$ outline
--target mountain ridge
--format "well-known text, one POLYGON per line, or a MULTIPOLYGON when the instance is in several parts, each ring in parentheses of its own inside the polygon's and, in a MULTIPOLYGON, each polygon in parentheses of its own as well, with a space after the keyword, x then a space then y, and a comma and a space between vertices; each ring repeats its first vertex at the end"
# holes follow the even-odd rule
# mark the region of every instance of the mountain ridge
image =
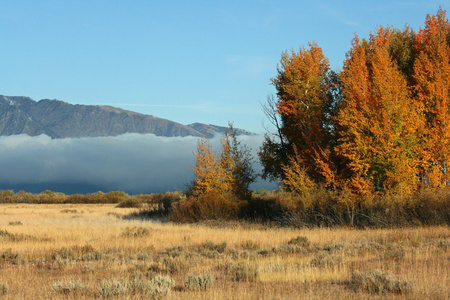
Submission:
MULTIPOLYGON (((27 134, 33 137, 44 133, 54 139, 61 138, 95 137, 106 136, 115 136, 127 133, 154 134, 158 136, 174 137, 179 136, 191 136, 211 138, 215 135, 224 133, 227 127, 200 123, 185 125, 169 120, 149 115, 131 111, 111 106, 72 104, 59 100, 44 99, 37 101, 25 96, 8 96, 0 95, 0 136, 6 136, 20 134, 27 134)), ((241 129, 237 129, 237 135, 252 135, 252 133, 241 129)))

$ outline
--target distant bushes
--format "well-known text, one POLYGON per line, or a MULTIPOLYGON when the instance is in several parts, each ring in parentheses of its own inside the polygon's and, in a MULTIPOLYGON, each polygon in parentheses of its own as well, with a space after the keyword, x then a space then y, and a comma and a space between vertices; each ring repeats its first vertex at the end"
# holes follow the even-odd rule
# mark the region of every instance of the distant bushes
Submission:
POLYGON ((10 190, 0 191, 0 203, 32 203, 36 204, 93 203, 108 203, 117 204, 117 207, 136 208, 136 212, 128 217, 133 218, 143 218, 162 217, 174 222, 197 222, 205 220, 245 220, 255 222, 270 222, 283 226, 304 227, 321 226, 332 227, 337 226, 370 227, 393 227, 427 225, 450 225, 450 189, 423 190, 407 197, 402 197, 398 195, 376 195, 356 196, 317 187, 308 193, 300 195, 279 190, 272 192, 261 190, 253 193, 252 197, 247 200, 241 200, 232 195, 220 194, 214 191, 209 191, 200 195, 187 197, 181 192, 169 192, 162 194, 130 195, 120 191, 106 193, 100 192, 83 195, 79 194, 69 195, 47 191, 37 194, 33 194, 20 191, 16 193, 10 190))
MULTIPOLYGON (((100 191, 95 193, 87 194, 80 194, 66 195, 63 193, 48 191, 44 191, 38 194, 34 194, 21 191, 15 193, 11 190, 0 190, 0 203, 21 203, 44 204, 62 204, 69 203, 73 204, 82 203, 118 203, 130 198, 131 196, 124 192, 120 191, 114 191, 106 193, 100 191)), ((138 197, 137 195, 132 197, 138 197)))
POLYGON ((130 195, 122 191, 114 191, 106 193, 100 191, 95 193, 85 194, 78 194, 66 195, 63 193, 49 191, 45 191, 38 194, 34 194, 21 191, 15 193, 11 190, 0 190, 0 203, 19 203, 42 204, 118 204, 118 207, 127 208, 139 208, 145 206, 154 206, 154 209, 166 214, 168 213, 172 202, 180 200, 183 196, 183 192, 168 192, 164 194, 150 194, 130 195))

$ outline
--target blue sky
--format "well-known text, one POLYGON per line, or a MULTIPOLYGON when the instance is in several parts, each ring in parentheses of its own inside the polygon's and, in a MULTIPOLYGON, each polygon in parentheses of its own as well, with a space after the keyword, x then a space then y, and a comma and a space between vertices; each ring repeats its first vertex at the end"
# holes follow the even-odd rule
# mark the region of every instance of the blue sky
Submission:
POLYGON ((270 84, 270 78, 275 76, 277 64, 283 51, 298 48, 314 40, 322 47, 333 69, 339 70, 355 33, 364 38, 378 25, 391 25, 402 29, 407 22, 416 31, 423 25, 427 14, 435 14, 439 8, 448 9, 448 4, 433 0, 415 1, 244 1, 152 1, 78 0, 26 1, 0 0, 0 94, 12 96, 28 96, 36 100, 46 98, 63 100, 73 104, 98 104, 115 106, 172 120, 184 124, 199 122, 226 126, 229 120, 237 127, 260 133, 265 131, 261 125, 264 117, 259 104, 276 91, 270 84))

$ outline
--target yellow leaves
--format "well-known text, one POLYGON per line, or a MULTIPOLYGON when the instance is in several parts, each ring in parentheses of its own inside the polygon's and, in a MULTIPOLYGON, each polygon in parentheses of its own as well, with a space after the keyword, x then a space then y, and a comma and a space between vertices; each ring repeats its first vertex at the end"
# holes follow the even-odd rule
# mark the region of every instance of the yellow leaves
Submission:
POLYGON ((291 191, 300 195, 309 195, 311 191, 315 186, 314 182, 310 179, 301 163, 301 159, 295 150, 295 156, 289 158, 289 165, 283 165, 282 168, 286 177, 282 182, 287 190, 291 191))
POLYGON ((208 140, 204 139, 199 140, 197 150, 194 154, 195 165, 193 169, 195 174, 193 189, 194 196, 198 196, 201 194, 212 191, 222 195, 240 200, 246 200, 252 195, 249 190, 249 186, 256 178, 252 163, 253 158, 250 151, 247 147, 241 145, 236 136, 236 131, 230 123, 229 127, 221 139, 221 151, 218 153, 214 151, 208 140))
POLYGON ((204 139, 200 139, 198 143, 197 150, 194 156, 195 165, 193 169, 195 174, 194 195, 198 195, 213 190, 223 194, 230 192, 231 190, 233 179, 230 169, 230 162, 227 158, 223 158, 214 151, 208 140, 204 139))
POLYGON ((424 174, 429 185, 434 186, 448 185, 447 184, 450 177, 447 171, 447 167, 450 163, 450 122, 448 121, 450 114, 450 43, 448 42, 450 37, 450 24, 448 20, 445 16, 445 12, 441 8, 435 16, 427 16, 425 24, 425 28, 420 30, 415 37, 414 44, 418 55, 414 65, 414 78, 416 82, 415 88, 417 101, 423 106, 422 110, 425 122, 424 134, 425 138, 424 142, 427 146, 423 151, 422 155, 424 159, 424 174))

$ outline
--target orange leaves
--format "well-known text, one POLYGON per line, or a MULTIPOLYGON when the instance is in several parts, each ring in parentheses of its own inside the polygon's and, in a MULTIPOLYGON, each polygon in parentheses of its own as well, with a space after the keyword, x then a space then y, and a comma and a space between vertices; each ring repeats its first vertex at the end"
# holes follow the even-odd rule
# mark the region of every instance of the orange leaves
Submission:
POLYGON ((417 145, 416 136, 419 114, 408 92, 406 78, 400 71, 390 54, 389 47, 392 29, 380 27, 370 36, 370 41, 361 43, 356 36, 352 49, 349 53, 342 74, 344 100, 337 121, 341 129, 338 150, 340 154, 348 159, 351 172, 350 186, 359 192, 371 187, 384 190, 394 188, 398 185, 415 185, 418 160, 413 154, 417 145))
POLYGON ((276 105, 278 114, 281 115, 282 124, 281 131, 287 142, 291 155, 294 145, 297 149, 303 166, 308 166, 308 173, 316 180, 322 180, 322 175, 315 166, 320 167, 316 162, 319 158, 323 163, 330 159, 317 156, 328 152, 328 140, 326 127, 330 122, 330 115, 326 113, 329 104, 327 95, 330 81, 328 77, 330 72, 328 59, 324 55, 321 48, 315 43, 309 43, 309 49, 300 48, 298 53, 292 51, 283 53, 278 70, 278 75, 271 80, 277 89, 278 101, 276 105))
POLYGON ((450 179, 450 175, 447 170, 450 163, 450 122, 448 121, 450 114, 450 24, 444 11, 441 8, 435 16, 427 16, 424 29, 420 29, 414 40, 414 44, 418 55, 414 65, 414 78, 416 82, 415 90, 418 102, 422 105, 424 117, 426 124, 425 131, 425 142, 427 146, 422 153, 425 161, 424 172, 429 184, 433 186, 437 186, 446 185, 450 179))
MULTIPOLYGON (((402 31, 389 27, 378 27, 367 40, 355 37, 345 59, 343 68, 338 77, 331 76, 328 63, 321 50, 315 43, 310 44, 308 49, 300 48, 299 52, 283 52, 277 76, 271 80, 277 89, 278 101, 276 108, 282 122, 281 135, 287 141, 283 159, 284 183, 287 188, 301 193, 313 182, 341 191, 345 190, 365 194, 373 191, 397 193, 403 195, 410 195, 422 185, 434 187, 448 186, 450 182, 450 26, 444 10, 440 9, 435 16, 427 16, 424 29, 420 29, 418 33, 407 27, 402 31), (291 156, 296 159, 284 159, 291 156)), ((277 154, 280 145, 268 141, 263 148, 269 158, 277 154)), ((274 167, 266 162, 265 168, 274 167)))

